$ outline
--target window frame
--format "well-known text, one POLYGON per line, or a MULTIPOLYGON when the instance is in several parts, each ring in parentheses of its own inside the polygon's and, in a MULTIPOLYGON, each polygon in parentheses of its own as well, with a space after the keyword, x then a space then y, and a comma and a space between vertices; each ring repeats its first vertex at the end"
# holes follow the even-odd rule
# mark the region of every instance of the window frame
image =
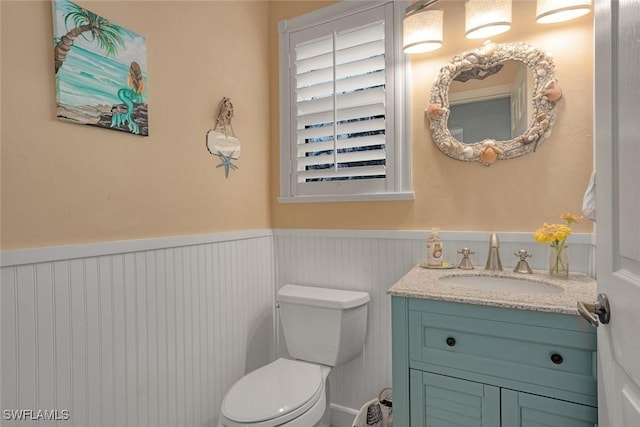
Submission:
POLYGON ((394 200, 412 200, 416 197, 411 189, 411 150, 409 100, 409 69, 406 56, 402 51, 402 20, 409 1, 375 0, 377 1, 345 1, 278 23, 279 41, 280 126, 280 196, 277 202, 284 203, 343 201, 394 200), (290 61, 291 34, 301 31, 308 31, 318 26, 323 25, 371 10, 391 4, 391 16, 385 20, 385 26, 392 25, 392 38, 390 55, 393 75, 391 91, 393 117, 386 143, 387 176, 384 190, 371 191, 376 183, 365 180, 331 181, 317 182, 315 187, 327 188, 323 194, 296 194, 296 185, 294 176, 296 140, 292 138, 292 128, 295 124, 292 114, 294 107, 293 101, 294 83, 290 76, 290 61))

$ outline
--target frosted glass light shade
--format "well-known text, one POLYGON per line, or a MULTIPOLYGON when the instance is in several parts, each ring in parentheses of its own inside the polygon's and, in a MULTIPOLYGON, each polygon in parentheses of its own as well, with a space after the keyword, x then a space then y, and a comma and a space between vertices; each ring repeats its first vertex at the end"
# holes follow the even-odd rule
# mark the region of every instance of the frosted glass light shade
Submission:
POLYGON ((536 18, 536 22, 541 24, 562 22, 577 18, 590 12, 592 0, 537 0, 536 18))
POLYGON ((512 10, 511 0, 468 0, 465 4, 465 36, 470 39, 478 39, 487 38, 507 31, 511 28, 512 10))
POLYGON ((444 12, 441 10, 425 10, 416 12, 405 17, 403 23, 403 51, 409 54, 422 53, 436 50, 442 46, 443 38, 443 18, 444 12))

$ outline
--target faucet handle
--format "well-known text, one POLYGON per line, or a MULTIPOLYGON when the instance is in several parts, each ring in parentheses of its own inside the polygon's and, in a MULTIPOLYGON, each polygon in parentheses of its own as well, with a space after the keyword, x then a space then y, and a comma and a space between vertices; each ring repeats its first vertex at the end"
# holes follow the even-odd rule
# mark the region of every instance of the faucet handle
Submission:
POLYGON ((527 253, 529 252, 528 251, 524 249, 522 249, 515 252, 513 254, 519 257, 521 261, 526 261, 527 256, 528 257, 532 257, 532 255, 527 253))
POLYGON ((527 250, 521 249, 513 254, 520 258, 513 271, 516 273, 532 274, 533 272, 531 268, 526 260, 527 257, 532 257, 532 255, 528 254, 527 250))
POLYGON ((456 252, 458 253, 463 255, 463 256, 458 266, 459 269, 468 270, 474 269, 474 267, 470 260, 469 255, 474 254, 476 253, 470 250, 470 249, 466 247, 456 252))

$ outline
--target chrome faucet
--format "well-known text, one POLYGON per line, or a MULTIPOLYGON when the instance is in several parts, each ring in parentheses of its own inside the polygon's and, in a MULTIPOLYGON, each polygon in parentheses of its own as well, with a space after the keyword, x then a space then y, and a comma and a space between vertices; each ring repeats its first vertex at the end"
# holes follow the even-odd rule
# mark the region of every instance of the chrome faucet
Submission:
POLYGON ((499 247, 499 241, 496 233, 492 233, 490 237, 488 258, 486 263, 485 270, 499 271, 503 271, 503 269, 500 258, 499 247))

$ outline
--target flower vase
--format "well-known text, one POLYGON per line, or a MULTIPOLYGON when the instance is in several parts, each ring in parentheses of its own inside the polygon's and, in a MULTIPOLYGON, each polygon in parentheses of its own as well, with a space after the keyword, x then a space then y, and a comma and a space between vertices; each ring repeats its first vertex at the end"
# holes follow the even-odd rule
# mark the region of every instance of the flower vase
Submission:
POLYGON ((551 244, 551 251, 549 261, 549 272, 550 276, 560 278, 568 278, 569 272, 569 264, 567 251, 567 247, 564 242, 560 242, 557 244, 551 244))

